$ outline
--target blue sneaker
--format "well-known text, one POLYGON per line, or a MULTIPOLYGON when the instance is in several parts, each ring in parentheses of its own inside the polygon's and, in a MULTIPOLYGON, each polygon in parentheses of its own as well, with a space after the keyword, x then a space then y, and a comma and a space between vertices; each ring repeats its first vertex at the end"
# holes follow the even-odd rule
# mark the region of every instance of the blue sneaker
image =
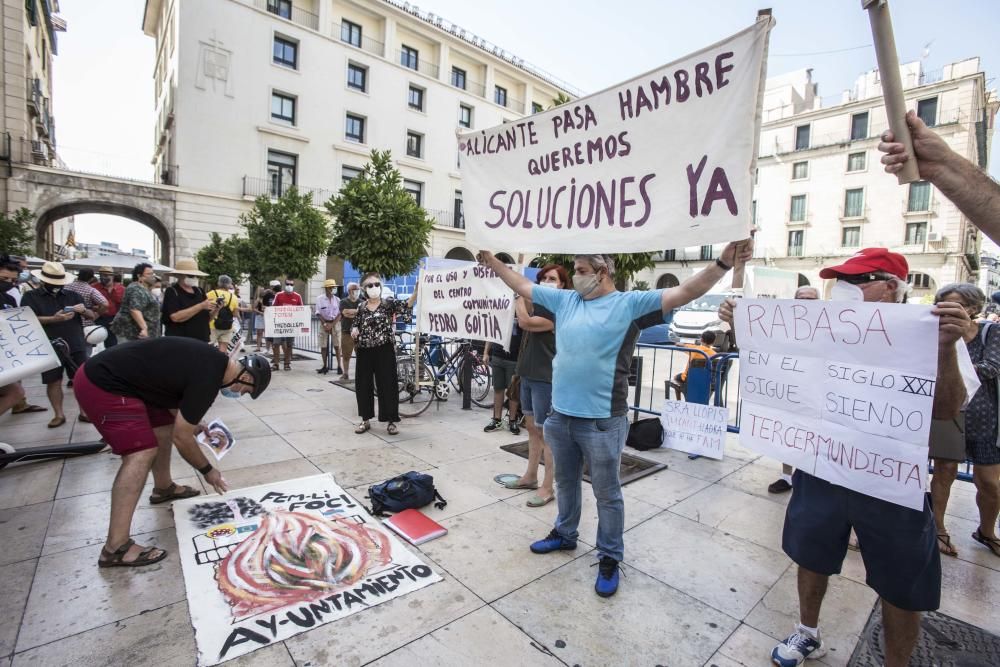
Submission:
POLYGON ((566 550, 568 551, 577 549, 577 542, 568 540, 564 538, 553 529, 546 538, 536 541, 530 545, 530 549, 533 553, 540 554, 548 553, 559 550, 566 550))
POLYGON ((797 625, 795 632, 774 648, 771 653, 771 661, 779 667, 795 667, 800 665, 808 659, 817 659, 826 654, 826 649, 820 637, 814 637, 797 625))
POLYGON ((602 597, 609 597, 615 594, 618 588, 619 582, 619 562, 610 556, 602 556, 598 564, 598 574, 595 585, 595 590, 598 595, 602 597))

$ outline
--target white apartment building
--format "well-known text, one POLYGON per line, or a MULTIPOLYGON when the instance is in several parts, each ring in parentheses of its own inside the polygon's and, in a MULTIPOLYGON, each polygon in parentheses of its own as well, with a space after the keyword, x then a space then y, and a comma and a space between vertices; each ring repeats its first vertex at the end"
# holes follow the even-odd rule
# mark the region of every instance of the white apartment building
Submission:
MULTIPOLYGON (((757 262, 800 273, 800 284, 820 285, 819 270, 869 246, 885 246, 908 257, 915 298, 924 298, 941 285, 957 281, 978 282, 980 252, 978 231, 953 205, 925 181, 904 186, 883 172, 877 147, 887 123, 877 69, 862 75, 836 106, 823 107, 809 69, 767 79, 752 215, 759 231, 756 238, 757 262)), ((919 62, 901 65, 906 102, 960 154, 987 170, 989 162, 989 148, 998 104, 995 92, 987 92, 978 57, 944 66, 939 72, 923 72, 919 62)), ((656 269, 640 277, 657 286, 670 286, 708 265, 722 246, 666 250, 656 269)))
POLYGON ((176 256, 191 256, 212 231, 234 233, 239 213, 248 209, 257 195, 277 195, 292 185, 314 194, 314 203, 323 203, 363 167, 372 149, 391 150, 407 189, 437 220, 428 255, 472 259, 464 240, 461 185, 455 136, 456 127, 490 127, 551 105, 556 96, 570 94, 568 87, 463 29, 406 3, 382 0, 146 0, 143 32, 156 40, 155 87, 157 122, 154 134, 153 164, 159 181, 181 186, 178 198, 178 216, 203 232, 176 256))

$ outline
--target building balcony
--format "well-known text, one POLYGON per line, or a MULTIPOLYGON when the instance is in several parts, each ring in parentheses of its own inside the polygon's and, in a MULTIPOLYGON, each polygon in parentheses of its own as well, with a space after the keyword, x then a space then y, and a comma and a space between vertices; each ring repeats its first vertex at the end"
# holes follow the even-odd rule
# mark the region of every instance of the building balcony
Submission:
POLYGON ((303 186, 292 183, 286 183, 268 178, 254 177, 245 175, 242 179, 242 193, 244 197, 256 198, 261 196, 276 199, 294 188, 301 194, 311 194, 314 206, 321 206, 338 192, 327 189, 303 186))
POLYGON ((461 86, 452 81, 452 86, 465 91, 482 98, 485 98, 485 85, 478 82, 466 80, 465 85, 461 86))
POLYGON ((846 207, 842 206, 839 213, 839 220, 842 222, 866 222, 869 218, 870 210, 868 206, 865 206, 859 209, 854 209, 848 210, 846 207))
POLYGON ((804 215, 794 218, 790 214, 786 214, 785 219, 785 225, 789 227, 796 227, 809 226, 811 219, 811 213, 806 212, 804 215))
POLYGON ((310 29, 317 30, 319 26, 319 19, 318 15, 296 6, 291 2, 284 2, 277 0, 243 0, 260 10, 265 11, 273 15, 310 29))
POLYGON ((804 245, 789 245, 787 248, 787 257, 802 257, 804 253, 804 245))
POLYGON ((443 210, 438 210, 426 209, 427 214, 434 219, 434 224, 437 226, 458 229, 465 229, 464 213, 459 209, 453 211, 443 210))
POLYGON ((346 39, 340 26, 336 26, 332 31, 334 38, 339 38, 342 43, 380 57, 385 57, 385 47, 384 43, 362 35, 359 43, 353 43, 350 39, 346 39))
POLYGON ((42 104, 41 81, 37 78, 26 80, 27 85, 26 98, 27 107, 30 113, 37 115, 42 111, 42 104))
POLYGON ((179 167, 176 165, 161 165, 154 175, 154 181, 156 184, 169 185, 175 186, 179 185, 178 178, 179 167))
POLYGON ((906 199, 902 200, 903 218, 918 217, 923 217, 938 216, 940 202, 936 200, 926 204, 922 203, 916 203, 911 207, 910 202, 906 199))
POLYGON ((437 79, 439 74, 439 66, 422 59, 417 59, 415 67, 410 64, 409 55, 406 51, 400 50, 395 51, 395 62, 405 68, 417 71, 432 78, 437 79))

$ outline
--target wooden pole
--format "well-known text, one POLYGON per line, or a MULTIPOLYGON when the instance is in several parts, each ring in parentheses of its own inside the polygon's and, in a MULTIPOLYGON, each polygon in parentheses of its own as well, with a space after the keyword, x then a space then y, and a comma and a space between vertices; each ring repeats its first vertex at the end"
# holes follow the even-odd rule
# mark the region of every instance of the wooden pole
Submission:
POLYGON ((899 62, 894 37, 890 13, 887 0, 862 0, 862 8, 868 12, 876 54, 888 122, 896 142, 903 143, 909 160, 903 164, 901 170, 897 175, 899 185, 905 184, 920 180, 918 167, 909 130, 905 120, 906 108, 899 69, 899 62))

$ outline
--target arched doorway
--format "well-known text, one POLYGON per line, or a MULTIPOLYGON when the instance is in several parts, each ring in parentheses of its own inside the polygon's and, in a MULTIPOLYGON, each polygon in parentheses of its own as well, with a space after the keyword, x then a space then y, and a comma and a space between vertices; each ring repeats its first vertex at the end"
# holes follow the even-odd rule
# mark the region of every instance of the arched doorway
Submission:
POLYGON ((445 258, 446 259, 465 261, 475 261, 475 257, 473 253, 466 248, 460 246, 453 248, 446 253, 445 258))
POLYGON ((656 289, 670 288, 679 286, 679 279, 673 274, 667 273, 660 276, 657 280, 656 285, 656 289))
POLYGON ((88 214, 101 214, 122 217, 144 225, 153 231, 156 241, 152 257, 164 265, 170 265, 171 257, 171 238, 166 226, 154 215, 136 208, 113 202, 87 201, 77 201, 57 205, 38 213, 36 225, 36 253, 41 257, 51 256, 51 249, 62 240, 53 239, 52 229, 55 222, 72 216, 88 214))
POLYGON ((506 264, 511 265, 515 263, 514 259, 508 253, 504 252, 500 252, 495 255, 497 259, 506 264))
POLYGON ((810 281, 804 274, 800 273, 798 275, 798 287, 810 286, 810 281))

